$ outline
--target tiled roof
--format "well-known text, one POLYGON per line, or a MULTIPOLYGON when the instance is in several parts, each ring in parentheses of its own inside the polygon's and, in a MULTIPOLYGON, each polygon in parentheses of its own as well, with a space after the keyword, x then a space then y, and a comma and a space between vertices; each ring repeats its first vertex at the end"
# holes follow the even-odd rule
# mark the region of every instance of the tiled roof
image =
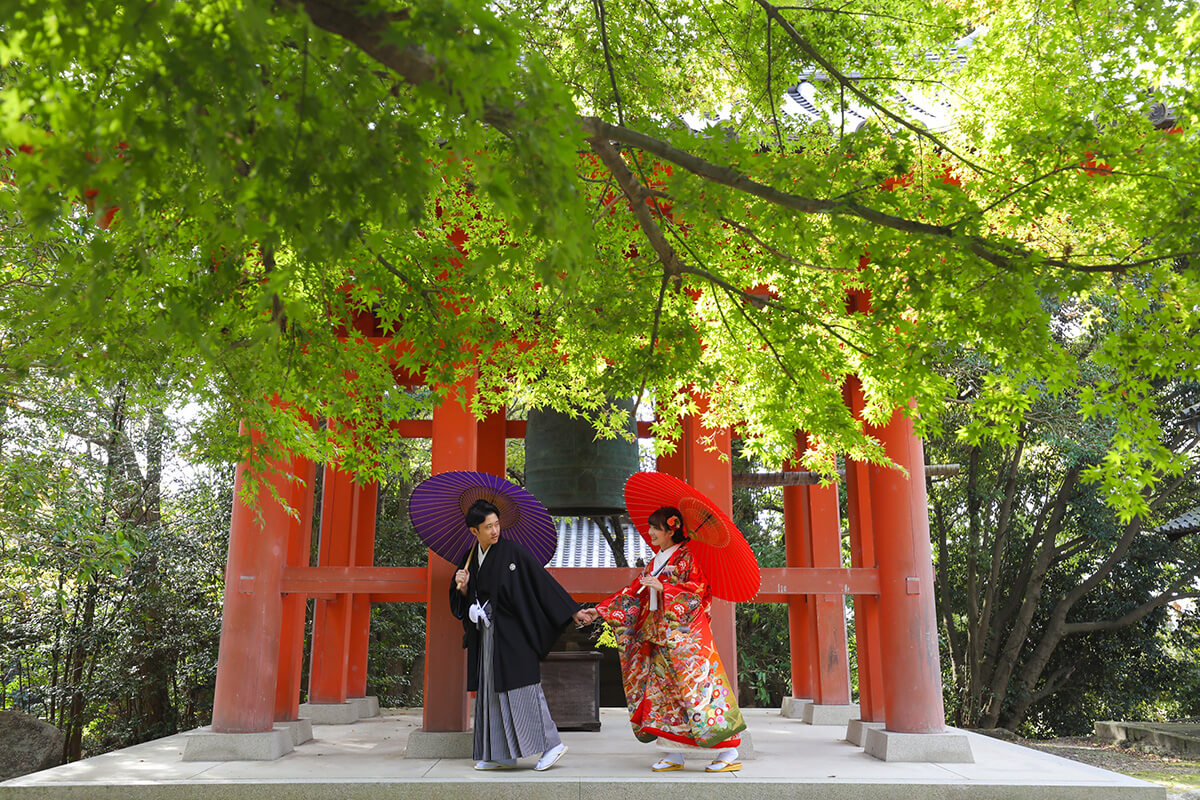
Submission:
POLYGON ((1174 539, 1200 531, 1200 507, 1192 509, 1185 513, 1158 527, 1155 532, 1167 534, 1169 538, 1174 539))
MULTIPOLYGON (((824 112, 814 100, 814 84, 830 82, 830 76, 818 67, 813 66, 801 71, 797 77, 797 83, 786 90, 786 94, 795 104, 794 113, 800 113, 815 119, 824 119, 829 109, 824 112)), ((890 104, 901 106, 913 115, 914 120, 934 130, 948 123, 952 111, 951 106, 943 101, 908 96, 897 91, 890 96, 890 104)), ((967 52, 971 47, 974 33, 960 40, 944 54, 928 53, 925 57, 927 61, 937 65, 947 73, 957 72, 966 62, 967 52)), ((854 129, 875 112, 869 109, 856 107, 857 103, 851 102, 844 109, 848 129, 854 129)), ((844 76, 853 81, 863 80, 864 75, 850 69, 844 76)))
MULTIPOLYGON (((607 541, 597 525, 588 518, 573 518, 561 517, 556 519, 559 539, 558 547, 547 567, 613 567, 617 565, 607 541)), ((638 558, 649 560, 654 554, 631 523, 624 523, 626 560, 632 567, 638 558)))
MULTIPOLYGON (((785 110, 795 116, 824 120, 843 125, 847 132, 857 129, 868 118, 876 115, 876 110, 861 105, 852 97, 843 97, 846 102, 841 116, 826 102, 815 97, 815 85, 831 83, 831 76, 818 66, 809 66, 798 73, 795 84, 786 90, 785 95, 793 104, 784 106, 785 110)), ((941 99, 922 97, 919 88, 912 87, 908 96, 893 88, 883 99, 886 105, 896 109, 901 107, 908 112, 911 121, 932 130, 938 130, 952 124, 953 106, 941 99)), ((966 63, 975 38, 984 29, 980 28, 956 41, 954 46, 940 53, 930 52, 925 54, 925 60, 938 68, 939 73, 950 75, 961 69, 966 63)), ((1161 103, 1153 103, 1147 116, 1154 126, 1165 131, 1178 125, 1178 116, 1174 110, 1161 103)), ((841 75, 853 82, 871 82, 892 87, 906 83, 902 79, 888 80, 872 79, 853 69, 846 69, 841 75)))

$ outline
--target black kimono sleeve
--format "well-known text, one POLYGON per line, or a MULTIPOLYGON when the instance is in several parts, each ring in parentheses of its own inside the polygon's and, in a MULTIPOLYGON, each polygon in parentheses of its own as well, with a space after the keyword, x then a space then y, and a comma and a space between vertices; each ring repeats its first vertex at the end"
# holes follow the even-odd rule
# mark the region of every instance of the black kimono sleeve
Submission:
POLYGON ((537 660, 544 660, 566 626, 580 606, 548 572, 523 546, 513 545, 522 554, 517 566, 521 572, 520 585, 522 590, 513 592, 514 604, 514 615, 525 630, 525 638, 535 649, 537 660))
POLYGON ((540 682, 540 663, 545 657, 579 606, 523 546, 502 538, 487 551, 484 564, 471 570, 467 594, 462 596, 451 584, 451 611, 463 621, 465 646, 468 652, 468 689, 478 689, 479 631, 467 618, 465 613, 473 602, 487 603, 495 644, 492 667, 496 690, 507 691, 540 682))

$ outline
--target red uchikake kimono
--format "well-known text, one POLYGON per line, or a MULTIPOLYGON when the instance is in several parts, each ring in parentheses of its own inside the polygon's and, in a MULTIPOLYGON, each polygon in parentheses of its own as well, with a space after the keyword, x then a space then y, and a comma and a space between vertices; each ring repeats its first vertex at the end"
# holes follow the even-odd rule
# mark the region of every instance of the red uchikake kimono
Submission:
MULTIPOLYGON (((657 576, 663 584, 658 611, 649 610, 649 589, 642 591, 638 580, 598 605, 597 610, 610 625, 619 646, 623 683, 635 737, 645 743, 659 738, 697 747, 736 746, 740 743, 739 733, 747 728, 716 649, 710 626, 711 591, 685 543, 681 543, 657 576)), ((652 562, 643 570, 642 575, 652 575, 652 562)))

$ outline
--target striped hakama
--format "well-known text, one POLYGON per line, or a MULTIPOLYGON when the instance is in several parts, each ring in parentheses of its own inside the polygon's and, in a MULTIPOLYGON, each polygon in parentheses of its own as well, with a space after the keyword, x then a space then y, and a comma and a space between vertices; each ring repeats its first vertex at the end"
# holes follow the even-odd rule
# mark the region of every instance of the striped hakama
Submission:
POLYGON ((539 755, 561 743, 561 738, 551 717, 541 685, 537 683, 502 692, 495 691, 493 668, 494 635, 493 628, 479 623, 480 641, 479 683, 475 706, 473 758, 477 760, 496 761, 539 755))

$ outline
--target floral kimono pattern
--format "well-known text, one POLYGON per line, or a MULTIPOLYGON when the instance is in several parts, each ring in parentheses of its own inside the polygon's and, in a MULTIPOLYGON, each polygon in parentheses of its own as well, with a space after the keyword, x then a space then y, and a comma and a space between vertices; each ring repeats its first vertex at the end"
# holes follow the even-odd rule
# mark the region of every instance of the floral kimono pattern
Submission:
MULTIPOLYGON (((619 646, 623 683, 634 734, 642 743, 661 738, 683 744, 703 747, 736 746, 741 741, 737 734, 747 728, 715 647, 710 625, 711 591, 685 543, 680 545, 657 576, 663 584, 658 610, 649 610, 649 589, 642 591, 638 580, 597 606, 597 610, 610 625, 619 646)), ((641 574, 651 575, 650 565, 641 574)))

